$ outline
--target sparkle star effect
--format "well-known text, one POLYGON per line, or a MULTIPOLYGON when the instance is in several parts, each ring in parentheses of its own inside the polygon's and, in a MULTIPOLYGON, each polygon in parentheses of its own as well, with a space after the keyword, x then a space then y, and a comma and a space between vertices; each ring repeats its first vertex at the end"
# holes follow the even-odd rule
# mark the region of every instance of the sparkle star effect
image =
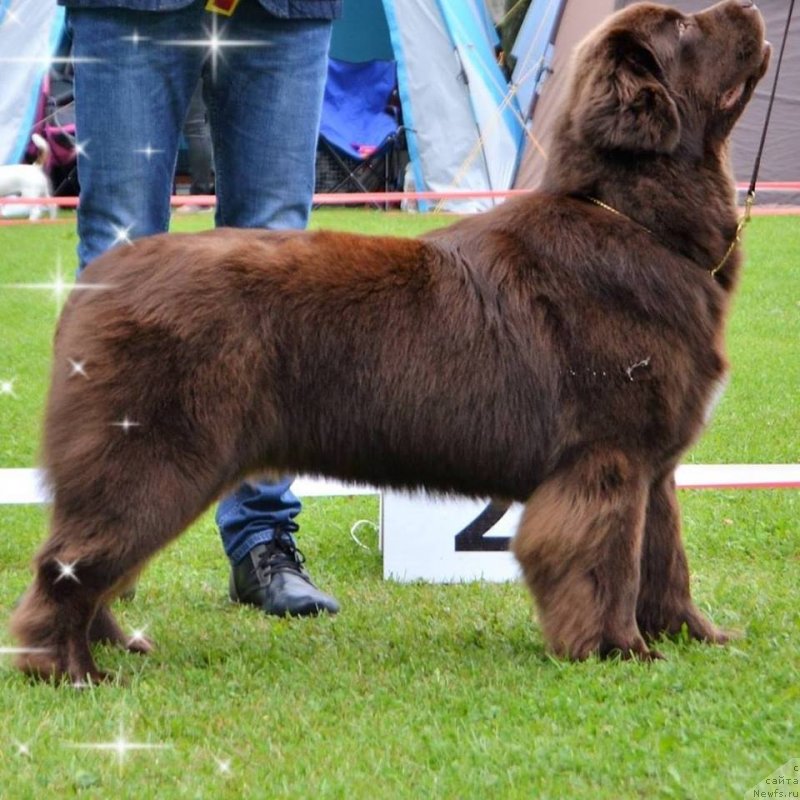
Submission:
POLYGON ((126 415, 123 420, 111 423, 112 426, 121 428, 127 434, 132 427, 138 427, 140 423, 130 420, 126 415))
POLYGON ((146 742, 133 742, 127 740, 122 726, 120 726, 118 738, 114 741, 106 742, 82 743, 74 743, 70 746, 76 749, 80 749, 104 751, 109 751, 115 753, 119 767, 121 769, 129 753, 133 751, 144 750, 160 750, 171 749, 170 745, 146 742))
POLYGON ((30 745, 24 742, 15 742, 16 751, 18 756, 26 758, 31 758, 31 754, 30 745))
POLYGON ((59 314, 66 296, 72 291, 110 290, 114 287, 110 284, 89 283, 80 281, 74 284, 65 279, 60 257, 58 257, 56 265, 56 269, 49 282, 33 283, 20 283, 2 284, 3 288, 23 290, 46 291, 51 293, 55 302, 56 315, 59 314))
POLYGON ((49 648, 36 648, 14 647, 0 647, 0 655, 18 655, 39 654, 51 652, 49 648))
POLYGON ((144 628, 136 629, 131 632, 130 638, 131 642, 146 642, 146 627, 144 628))
POLYGON ((74 376, 79 375, 87 379, 89 377, 85 370, 85 361, 79 361, 69 358, 68 361, 70 365, 70 377, 74 376))
POLYGON ((214 759, 216 763, 218 772, 223 775, 231 775, 231 764, 230 760, 226 759, 220 759, 215 756, 214 759))
POLYGON ((3 19, 4 23, 7 19, 9 23, 16 25, 20 25, 21 21, 19 17, 12 9, 7 7, 4 14, 3 19))
POLYGON ((111 226, 115 234, 115 237, 112 243, 112 247, 120 244, 124 244, 131 245, 132 241, 129 234, 133 226, 131 225, 124 227, 113 225, 111 226))
POLYGON ((14 384, 17 378, 13 378, 9 379, 0 381, 0 395, 4 395, 16 398, 17 396, 14 390, 14 384))
POLYGON ((162 154, 166 151, 154 148, 148 143, 146 147, 140 148, 134 150, 135 153, 144 155, 149 162, 153 156, 158 154, 162 154))
POLYGON ((206 29, 207 39, 177 39, 158 41, 156 43, 163 46, 186 47, 192 47, 206 49, 210 57, 212 79, 216 80, 218 66, 220 59, 224 60, 223 49, 231 49, 253 47, 265 47, 272 46, 271 42, 255 40, 238 40, 222 38, 218 29, 218 23, 216 15, 212 15, 212 26, 210 30, 206 29))
POLYGON ((76 140, 73 145, 73 149, 76 155, 77 156, 81 156, 87 159, 91 158, 88 153, 87 146, 90 140, 87 139, 83 142, 76 140))
POLYGON ((57 583, 64 579, 68 579, 80 584, 80 582, 75 572, 75 568, 78 562, 76 561, 65 563, 57 559, 55 559, 59 569, 59 574, 53 583, 57 583))
POLYGON ((92 57, 78 57, 70 56, 66 57, 44 56, 17 56, 5 57, 0 57, 0 63, 20 63, 37 65, 41 65, 49 69, 52 65, 57 64, 92 63, 102 63, 103 59, 92 57))
POLYGON ((134 29, 133 33, 129 36, 120 37, 123 41, 127 41, 131 43, 136 47, 142 42, 149 41, 149 37, 144 37, 140 36, 137 29, 134 29))

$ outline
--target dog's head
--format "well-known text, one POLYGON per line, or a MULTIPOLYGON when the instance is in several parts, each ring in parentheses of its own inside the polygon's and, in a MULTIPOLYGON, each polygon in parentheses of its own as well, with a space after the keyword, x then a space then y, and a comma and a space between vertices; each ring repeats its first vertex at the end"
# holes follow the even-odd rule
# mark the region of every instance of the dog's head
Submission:
POLYGON ((697 14, 686 15, 673 8, 647 3, 636 4, 614 15, 581 44, 576 54, 574 79, 568 112, 571 132, 588 148, 646 153, 673 153, 679 145, 695 153, 722 144, 749 100, 757 81, 763 76, 769 63, 770 47, 764 40, 764 22, 752 0, 725 0, 697 14))

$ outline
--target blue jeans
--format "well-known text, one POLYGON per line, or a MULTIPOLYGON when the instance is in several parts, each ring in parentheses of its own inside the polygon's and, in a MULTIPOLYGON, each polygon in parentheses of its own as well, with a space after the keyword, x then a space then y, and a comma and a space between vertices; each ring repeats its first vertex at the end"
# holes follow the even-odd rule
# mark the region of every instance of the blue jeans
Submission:
MULTIPOLYGON (((187 8, 166 12, 148 12, 117 8, 69 9, 68 18, 74 47, 77 139, 79 143, 78 173, 81 186, 78 257, 80 269, 107 250, 130 239, 167 231, 170 215, 170 198, 181 132, 194 88, 201 77, 210 121, 216 173, 216 225, 282 229, 306 227, 313 193, 315 158, 331 31, 330 20, 282 20, 268 15, 255 0, 242 0, 232 18, 218 17, 204 10, 205 0, 197 0, 187 8), (214 55, 205 44, 215 26, 221 45, 214 55), (224 41, 247 43, 225 47, 224 41)), ((300 505, 287 479, 274 484, 246 484, 220 504, 217 516, 226 553, 236 563, 254 546, 270 539, 276 526, 292 530, 300 505)))

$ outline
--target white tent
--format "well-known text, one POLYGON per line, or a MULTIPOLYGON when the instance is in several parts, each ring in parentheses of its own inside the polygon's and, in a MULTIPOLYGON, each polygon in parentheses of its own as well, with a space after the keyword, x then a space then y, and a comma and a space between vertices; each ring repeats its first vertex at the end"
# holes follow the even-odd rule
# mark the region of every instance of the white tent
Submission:
MULTIPOLYGON (((441 191, 496 191, 510 188, 515 174, 524 130, 519 106, 496 60, 497 36, 483 0, 383 0, 398 71, 398 81, 416 190, 441 191)), ((495 203, 493 199, 448 200, 438 207, 465 212, 481 210, 495 203)))
POLYGON ((13 164, 21 161, 30 138, 43 78, 49 66, 49 58, 57 49, 63 30, 64 9, 51 0, 7 0, 0 3, 0 92, 0 164, 13 164))

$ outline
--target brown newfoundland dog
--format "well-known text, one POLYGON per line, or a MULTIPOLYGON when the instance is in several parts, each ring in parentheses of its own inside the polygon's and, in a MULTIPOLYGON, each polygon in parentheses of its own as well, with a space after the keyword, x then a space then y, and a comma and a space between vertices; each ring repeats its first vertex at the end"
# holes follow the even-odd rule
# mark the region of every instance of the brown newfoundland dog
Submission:
POLYGON ((415 240, 320 232, 219 231, 154 237, 111 251, 85 270, 82 281, 109 285, 106 291, 73 291, 59 323, 42 453, 53 493, 52 534, 37 555, 35 580, 12 619, 12 631, 25 649, 18 666, 32 674, 76 681, 101 680, 89 644, 108 640, 135 650, 149 650, 147 641, 126 639, 107 605, 157 551, 184 530, 216 498, 247 475, 267 471, 309 473, 391 487, 519 500, 526 508, 513 548, 535 600, 548 644, 557 655, 580 660, 594 653, 656 658, 645 640, 682 630, 703 641, 726 640, 692 605, 673 476, 682 453, 696 440, 727 370, 722 333, 741 258, 734 250, 737 215, 726 140, 769 62, 762 17, 748 0, 726 0, 695 16, 653 4, 635 5, 613 16, 581 44, 542 190, 415 240))

